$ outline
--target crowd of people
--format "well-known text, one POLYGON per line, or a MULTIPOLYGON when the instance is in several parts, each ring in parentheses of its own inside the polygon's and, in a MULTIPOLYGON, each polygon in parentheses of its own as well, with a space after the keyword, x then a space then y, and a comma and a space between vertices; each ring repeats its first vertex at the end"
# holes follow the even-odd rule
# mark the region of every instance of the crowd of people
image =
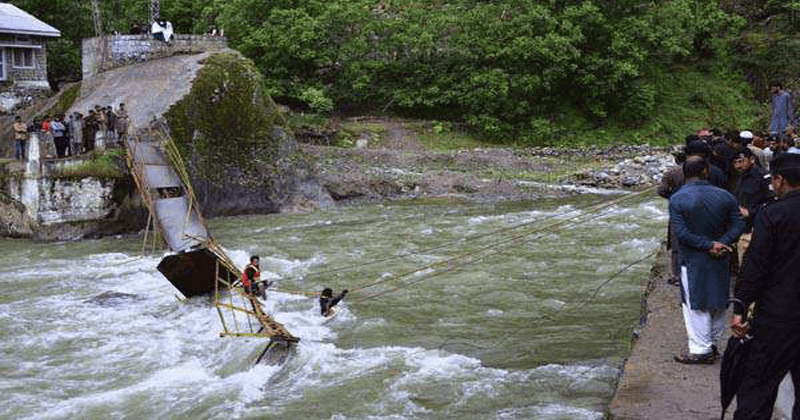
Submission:
POLYGON ((16 116, 13 128, 15 139, 15 156, 17 160, 24 160, 26 156, 27 143, 30 133, 35 132, 43 134, 41 146, 43 156, 61 158, 83 154, 94 150, 98 136, 102 138, 107 145, 122 144, 126 140, 129 126, 129 117, 124 102, 115 111, 110 105, 105 107, 98 105, 89 109, 85 115, 79 112, 72 112, 68 117, 63 114, 52 117, 46 114, 42 119, 37 118, 26 125, 20 116, 16 116))
POLYGON ((675 154, 679 165, 663 175, 658 193, 669 200, 668 246, 672 264, 669 282, 680 288, 681 304, 688 345, 673 357, 677 362, 687 364, 714 364, 719 357, 718 345, 726 329, 726 310, 730 302, 735 302, 733 316, 729 323, 734 337, 751 337, 752 343, 744 363, 744 374, 738 386, 735 420, 771 418, 780 383, 787 373, 792 373, 796 392, 794 418, 800 418, 800 210, 800 144, 791 125, 786 124, 781 132, 759 135, 747 130, 722 133, 717 130, 703 130, 686 138, 682 153, 675 154))

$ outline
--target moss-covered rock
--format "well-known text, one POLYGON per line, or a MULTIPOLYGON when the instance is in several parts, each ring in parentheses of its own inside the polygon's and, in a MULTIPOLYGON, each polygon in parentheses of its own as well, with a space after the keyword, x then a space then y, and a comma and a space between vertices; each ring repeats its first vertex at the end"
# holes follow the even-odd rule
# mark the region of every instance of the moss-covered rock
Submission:
POLYGON ((188 95, 169 109, 165 116, 170 126, 171 134, 186 162, 193 185, 204 212, 208 215, 224 215, 250 213, 267 213, 332 205, 332 199, 321 187, 308 161, 287 129, 277 107, 265 90, 263 78, 251 61, 234 52, 225 52, 208 58, 199 72, 188 95))

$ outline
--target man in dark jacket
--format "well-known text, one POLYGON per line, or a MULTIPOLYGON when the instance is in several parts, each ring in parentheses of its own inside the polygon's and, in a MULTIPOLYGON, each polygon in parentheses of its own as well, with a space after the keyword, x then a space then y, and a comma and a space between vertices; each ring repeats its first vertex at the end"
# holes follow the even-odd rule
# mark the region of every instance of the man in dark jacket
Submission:
MULTIPOLYGON (((662 176, 661 182, 657 193, 664 198, 668 199, 684 185, 683 164, 687 157, 698 156, 708 159, 711 155, 711 147, 706 142, 697 139, 697 135, 693 135, 686 138, 688 143, 684 148, 683 153, 675 155, 677 165, 667 170, 662 176)), ((673 231, 671 220, 668 225, 667 247, 670 251, 671 261, 671 275, 667 282, 673 285, 679 285, 680 281, 679 246, 673 231)), ((720 188, 726 188, 727 181, 723 171, 714 165, 709 163, 709 175, 711 184, 720 188)))
POLYGON ((745 227, 735 198, 728 192, 712 185, 706 180, 709 172, 707 159, 699 156, 688 157, 684 165, 685 185, 669 199, 669 213, 680 248, 682 306, 688 340, 688 352, 682 352, 674 357, 677 362, 689 364, 713 364, 717 358, 716 343, 725 330, 725 312, 729 293, 731 244, 735 243, 745 227))
POLYGON ((762 168, 756 165, 756 157, 749 148, 743 148, 732 157, 732 165, 739 174, 736 188, 734 193, 740 208, 741 213, 746 222, 746 231, 740 238, 737 247, 740 263, 749 244, 753 222, 757 213, 762 206, 772 200, 773 195, 769 187, 770 177, 762 168))
POLYGON ((319 301, 320 306, 321 314, 326 317, 330 317, 333 313, 333 308, 337 303, 343 299, 348 292, 347 289, 342 290, 342 292, 334 296, 331 288, 325 288, 321 293, 319 301))
MULTIPOLYGON (((759 211, 754 222, 752 241, 745 257, 741 272, 741 279, 734 296, 744 304, 740 306, 746 308, 755 302, 755 310, 751 326, 745 321, 746 317, 739 305, 735 305, 736 311, 730 322, 733 334, 741 337, 752 328, 753 341, 745 365, 745 373, 737 393, 737 409, 734 416, 735 420, 771 419, 779 385, 787 372, 791 372, 797 392, 800 381, 800 210, 800 154, 782 153, 775 161, 772 169, 772 186, 779 199, 759 211)), ((792 418, 800 418, 800 405, 796 399, 792 418)))

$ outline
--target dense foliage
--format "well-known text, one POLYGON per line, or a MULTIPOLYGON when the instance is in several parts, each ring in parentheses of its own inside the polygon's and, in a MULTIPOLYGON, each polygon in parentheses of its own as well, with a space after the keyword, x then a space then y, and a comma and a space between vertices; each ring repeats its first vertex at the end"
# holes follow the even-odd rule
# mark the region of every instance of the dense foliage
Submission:
POLYGON ((192 164, 203 178, 220 182, 226 177, 225 168, 234 167, 246 172, 257 173, 262 169, 256 159, 259 154, 271 157, 277 155, 278 142, 272 140, 275 123, 282 125, 276 106, 264 91, 262 77, 250 61, 235 53, 226 53, 212 56, 206 60, 205 66, 199 71, 189 94, 183 99, 172 106, 165 116, 170 124, 171 134, 183 156, 188 156, 195 160, 192 164))
MULTIPOLYGON (((540 143, 581 132, 619 128, 638 133, 635 137, 646 142, 653 132, 672 128, 678 132, 692 125, 751 126, 763 118, 745 102, 765 99, 767 82, 780 77, 791 85, 791 75, 800 74, 797 60, 800 1, 762 0, 671 0, 503 1, 455 0, 161 0, 162 16, 173 21, 177 32, 202 33, 213 27, 223 28, 231 46, 253 60, 265 78, 270 94, 279 102, 321 113, 394 113, 461 122, 488 137, 527 143, 540 143), (659 121, 669 107, 682 105, 688 107, 706 107, 710 116, 702 121, 686 121, 685 126, 659 121), (683 97, 672 89, 688 80, 678 74, 685 71, 692 80, 698 73, 725 85, 719 90, 692 91, 683 97)), ((11 1, 61 29, 65 37, 51 45, 52 78, 76 74, 75 58, 80 37, 93 36, 88 2, 81 0, 15 0, 11 1)), ((102 0, 104 30, 125 32, 131 24, 147 21, 149 0, 102 0)))

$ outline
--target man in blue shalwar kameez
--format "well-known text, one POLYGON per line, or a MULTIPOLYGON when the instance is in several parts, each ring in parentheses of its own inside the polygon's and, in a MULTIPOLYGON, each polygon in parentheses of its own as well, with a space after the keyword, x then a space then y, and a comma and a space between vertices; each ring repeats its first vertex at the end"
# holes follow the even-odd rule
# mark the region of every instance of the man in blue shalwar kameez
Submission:
POLYGON ((670 219, 680 247, 680 263, 682 306, 688 341, 688 352, 682 351, 674 357, 676 361, 689 364, 713 364, 717 357, 716 345, 726 327, 725 311, 729 295, 730 279, 730 257, 731 245, 736 243, 745 226, 735 197, 723 189, 710 185, 707 180, 709 168, 707 159, 695 155, 684 163, 685 185, 670 198, 669 207, 670 219))
POLYGON ((769 130, 771 134, 777 135, 783 137, 786 133, 787 126, 793 123, 794 117, 794 105, 791 96, 787 91, 783 90, 780 83, 774 82, 771 87, 772 99, 772 104, 770 124, 769 130))

